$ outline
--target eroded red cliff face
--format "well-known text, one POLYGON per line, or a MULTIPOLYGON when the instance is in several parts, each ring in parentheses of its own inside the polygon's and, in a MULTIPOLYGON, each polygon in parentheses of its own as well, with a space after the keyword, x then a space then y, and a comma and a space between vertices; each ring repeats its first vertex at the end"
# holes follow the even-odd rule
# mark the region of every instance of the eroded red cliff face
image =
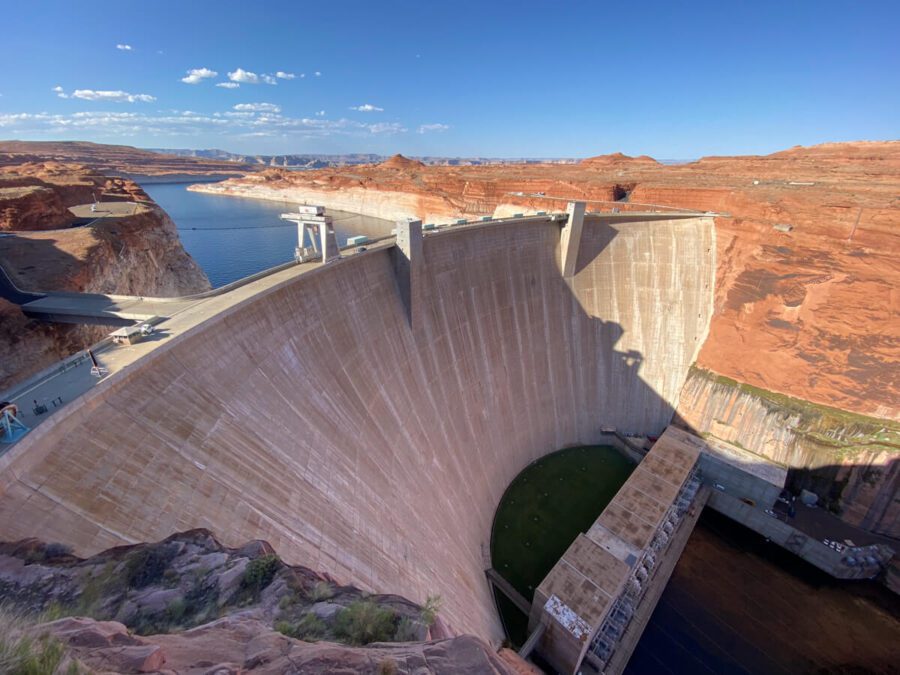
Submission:
MULTIPOLYGON (((57 290, 156 296, 177 296, 209 289, 207 277, 182 247, 174 224, 133 181, 109 177, 81 166, 49 162, 7 167, 0 171, 0 229, 6 232, 0 240, 0 264, 15 284, 23 290, 45 291, 57 290), (91 203, 95 197, 103 201, 133 201, 124 216, 101 219, 82 227, 68 207, 91 203)), ((0 301, 0 350, 5 354, 0 366, 0 390, 9 386, 102 338, 111 329, 102 327, 54 325, 28 319, 16 305, 0 301)))

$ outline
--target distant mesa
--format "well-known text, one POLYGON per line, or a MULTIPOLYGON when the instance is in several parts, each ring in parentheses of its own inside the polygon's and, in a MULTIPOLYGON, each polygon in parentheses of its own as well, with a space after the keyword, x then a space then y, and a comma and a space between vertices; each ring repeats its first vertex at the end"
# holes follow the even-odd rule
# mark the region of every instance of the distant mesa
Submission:
POLYGON ((410 159, 398 153, 383 162, 379 166, 381 167, 395 169, 406 170, 424 168, 425 164, 420 161, 410 159))
POLYGON ((580 162, 582 165, 595 166, 602 166, 632 164, 643 164, 649 166, 658 166, 660 163, 651 157, 644 155, 633 157, 618 152, 613 154, 593 156, 585 159, 580 162))

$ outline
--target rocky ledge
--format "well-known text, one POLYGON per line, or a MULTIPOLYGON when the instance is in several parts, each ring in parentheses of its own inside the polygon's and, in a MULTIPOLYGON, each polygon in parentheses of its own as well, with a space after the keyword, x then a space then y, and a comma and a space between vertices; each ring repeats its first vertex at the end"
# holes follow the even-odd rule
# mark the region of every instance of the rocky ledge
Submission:
POLYGON ((72 556, 65 546, 33 540, 0 544, 0 596, 6 600, 0 616, 0 656, 43 664, 41 672, 194 673, 520 673, 537 672, 507 649, 498 653, 474 636, 450 636, 439 618, 440 598, 432 597, 422 606, 395 595, 373 595, 306 568, 284 564, 266 542, 254 541, 239 548, 225 548, 205 529, 176 534, 160 542, 113 548, 85 560, 72 556))
MULTIPOLYGON (((133 181, 104 174, 84 166, 53 161, 12 164, 0 152, 0 265, 19 289, 35 291, 69 291, 157 296, 178 296, 209 290, 209 280, 182 246, 175 224, 133 181), (128 209, 118 217, 78 218, 70 208, 92 203, 96 198, 103 202, 128 202, 128 209)), ((0 352, 6 357, 0 361, 0 389, 4 389, 103 338, 111 329, 107 327, 48 324, 27 318, 18 306, 0 297, 0 352)))

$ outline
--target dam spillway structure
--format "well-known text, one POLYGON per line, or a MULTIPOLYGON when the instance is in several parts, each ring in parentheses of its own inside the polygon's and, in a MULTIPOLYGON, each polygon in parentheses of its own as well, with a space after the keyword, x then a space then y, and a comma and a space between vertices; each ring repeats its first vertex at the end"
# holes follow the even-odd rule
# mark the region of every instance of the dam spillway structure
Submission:
POLYGON ((494 513, 507 485, 530 462, 564 447, 598 443, 608 428, 658 437, 670 422, 682 385, 706 335, 713 306, 715 238, 712 216, 698 213, 581 213, 575 208, 567 214, 525 216, 423 231, 415 220, 398 229, 398 239, 324 265, 299 266, 195 306, 170 320, 172 336, 105 380, 38 427, 0 457, 0 536, 8 540, 34 536, 69 544, 82 556, 119 544, 161 539, 176 531, 205 526, 229 546, 256 538, 268 540, 284 557, 377 592, 400 593, 420 601, 432 594, 443 597, 442 617, 452 631, 472 633, 497 644, 503 637, 484 567, 494 513))

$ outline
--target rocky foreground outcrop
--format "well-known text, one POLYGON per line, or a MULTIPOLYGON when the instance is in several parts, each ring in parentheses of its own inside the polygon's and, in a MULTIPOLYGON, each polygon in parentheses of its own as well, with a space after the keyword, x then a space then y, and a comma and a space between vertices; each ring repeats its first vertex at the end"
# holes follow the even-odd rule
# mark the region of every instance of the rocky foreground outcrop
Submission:
MULTIPOLYGON (((133 181, 108 176, 84 166, 54 162, 38 162, 0 167, 0 264, 19 289, 37 291, 71 291, 154 296, 180 296, 210 289, 208 278, 182 247, 174 222, 133 181), (86 227, 69 209, 96 200, 133 203, 126 216, 96 220, 86 227)), ((0 390, 101 339, 110 329, 104 327, 56 325, 29 320, 16 305, 0 298, 0 350, 5 356, 0 362, 0 390)))
POLYGON ((247 673, 468 673, 505 674, 538 672, 510 652, 497 653, 475 637, 447 635, 439 619, 437 598, 422 607, 394 595, 370 595, 303 567, 285 565, 264 541, 251 542, 240 548, 225 548, 206 530, 196 530, 171 536, 162 542, 114 548, 84 560, 69 555, 64 547, 30 540, 0 545, 0 595, 6 602, 3 618, 6 645, 26 641, 31 651, 53 657, 55 673, 78 667, 80 672, 228 674, 247 673))

